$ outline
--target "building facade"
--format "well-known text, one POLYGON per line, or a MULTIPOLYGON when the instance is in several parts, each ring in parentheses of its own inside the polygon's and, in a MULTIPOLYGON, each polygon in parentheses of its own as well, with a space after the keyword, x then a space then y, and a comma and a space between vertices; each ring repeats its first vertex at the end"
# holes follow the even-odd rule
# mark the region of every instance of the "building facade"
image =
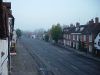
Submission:
POLYGON ((8 75, 10 70, 10 43, 11 39, 14 26, 14 17, 12 16, 11 7, 11 3, 9 2, 4 2, 1 0, 0 1, 0 75, 8 75))
POLYGON ((76 23, 76 26, 74 26, 70 25, 69 27, 65 27, 63 30, 63 34, 64 32, 63 37, 64 39, 63 40, 64 46, 68 46, 78 50, 80 50, 90 53, 97 54, 98 52, 96 48, 94 47, 100 48, 96 45, 94 45, 94 40, 95 42, 99 41, 99 37, 97 36, 99 36, 100 28, 99 18, 97 17, 96 16, 95 21, 92 19, 86 24, 85 25, 81 25, 78 23, 76 23))

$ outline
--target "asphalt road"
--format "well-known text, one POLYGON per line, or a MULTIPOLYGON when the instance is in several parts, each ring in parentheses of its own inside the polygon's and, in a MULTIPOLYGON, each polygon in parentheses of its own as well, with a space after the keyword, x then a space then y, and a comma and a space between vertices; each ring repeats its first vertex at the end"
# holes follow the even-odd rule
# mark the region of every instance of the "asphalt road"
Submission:
MULTIPOLYGON (((100 75, 100 62, 87 58, 83 56, 79 55, 78 54, 66 49, 66 50, 52 45, 48 43, 41 40, 29 38, 30 37, 25 37, 23 36, 19 41, 22 46, 23 44, 23 47, 27 50, 27 54, 29 54, 36 63, 36 66, 39 73, 39 75, 100 75)), ((30 59, 29 60, 30 62, 30 59)))

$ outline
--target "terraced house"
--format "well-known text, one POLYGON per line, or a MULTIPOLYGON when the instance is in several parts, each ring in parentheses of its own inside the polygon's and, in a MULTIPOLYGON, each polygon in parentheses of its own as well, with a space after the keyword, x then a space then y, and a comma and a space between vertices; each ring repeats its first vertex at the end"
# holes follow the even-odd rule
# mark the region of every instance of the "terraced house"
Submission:
POLYGON ((95 42, 100 42, 100 36, 99 38, 100 31, 100 27, 99 18, 97 17, 96 16, 95 21, 92 19, 85 25, 80 25, 80 23, 76 23, 76 26, 72 25, 69 26, 71 27, 65 27, 63 30, 64 34, 63 35, 64 40, 62 41, 64 41, 64 45, 67 46, 69 46, 78 50, 80 50, 90 53, 95 54, 99 54, 100 52, 99 53, 100 49, 100 46, 99 48, 100 44, 95 42))
POLYGON ((10 70, 10 47, 11 41, 13 34, 12 36, 14 25, 14 18, 12 14, 11 7, 11 3, 9 2, 4 2, 1 0, 0 1, 0 75, 8 75, 10 70))

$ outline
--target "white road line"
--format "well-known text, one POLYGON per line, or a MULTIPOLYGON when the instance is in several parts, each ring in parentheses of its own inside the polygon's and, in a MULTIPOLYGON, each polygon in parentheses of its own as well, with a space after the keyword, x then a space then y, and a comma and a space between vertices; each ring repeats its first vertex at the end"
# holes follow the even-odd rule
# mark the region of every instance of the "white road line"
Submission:
POLYGON ((70 66, 76 70, 79 70, 79 68, 73 65, 70 66))

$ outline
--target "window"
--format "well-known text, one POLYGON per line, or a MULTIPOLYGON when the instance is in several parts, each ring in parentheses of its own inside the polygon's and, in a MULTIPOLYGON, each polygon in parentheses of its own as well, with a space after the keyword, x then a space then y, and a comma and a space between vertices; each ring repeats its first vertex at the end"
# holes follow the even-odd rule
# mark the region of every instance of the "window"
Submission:
POLYGON ((82 27, 81 26, 80 31, 83 31, 84 27, 82 27))
POLYGON ((100 38, 100 34, 99 32, 99 36, 100 38))
POLYGON ((86 35, 84 35, 84 41, 86 41, 86 35))
POLYGON ((89 35, 89 42, 92 42, 92 35, 89 35))
POLYGON ((63 38, 65 38, 65 35, 63 35, 63 38))
POLYGON ((67 40, 68 38, 69 34, 68 36, 67 34, 67 40))
POLYGON ((98 41, 98 46, 100 46, 100 38, 98 41))
POLYGON ((100 40, 98 43, 98 46, 100 46, 100 40))
POLYGON ((65 33, 63 37, 66 38, 66 37, 65 33))
POLYGON ((75 40, 75 35, 73 35, 73 40, 75 40))
POLYGON ((69 38, 70 40, 70 36, 69 34, 69 38))
POLYGON ((77 35, 77 41, 79 41, 79 35, 77 35))
POLYGON ((82 35, 80 35, 80 41, 82 41, 82 35))
POLYGON ((97 42, 93 43, 96 44, 96 43, 97 42))
POLYGON ((76 28, 76 31, 78 31, 78 28, 76 28))

